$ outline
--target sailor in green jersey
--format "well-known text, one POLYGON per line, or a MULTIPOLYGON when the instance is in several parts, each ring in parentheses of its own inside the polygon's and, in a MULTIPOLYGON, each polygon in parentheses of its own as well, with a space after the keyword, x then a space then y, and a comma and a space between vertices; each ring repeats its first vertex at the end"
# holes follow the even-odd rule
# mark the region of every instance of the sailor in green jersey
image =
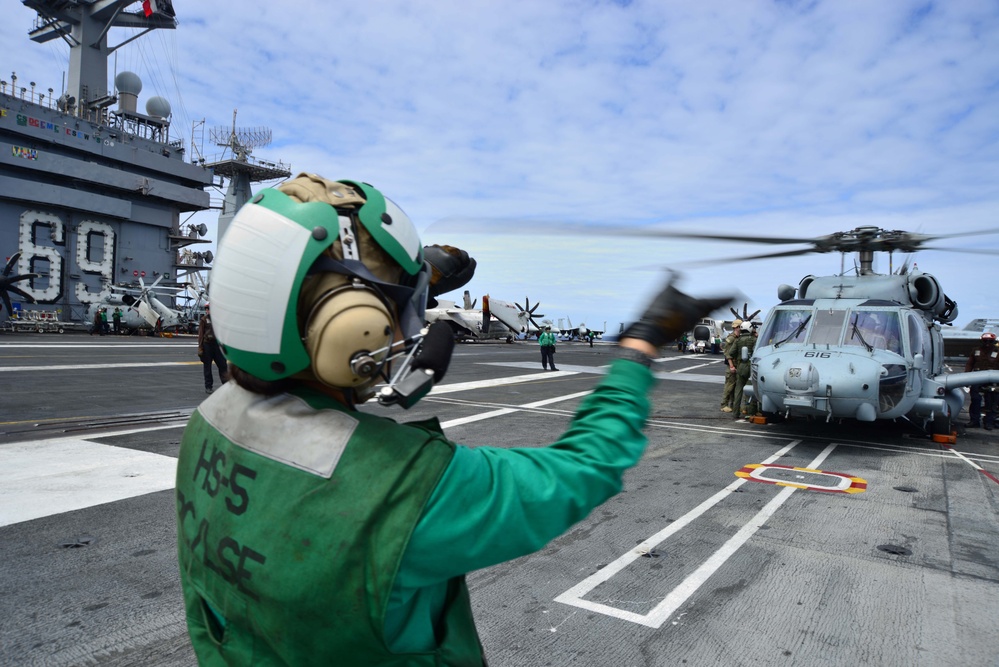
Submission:
POLYGON ((546 370, 551 366, 551 370, 555 371, 559 370, 555 366, 554 356, 556 347, 556 339, 551 330, 551 325, 546 325, 538 338, 543 368, 546 370))
POLYGON ((214 265, 211 294, 215 332, 229 360, 232 380, 197 408, 183 436, 177 474, 178 551, 189 633, 202 665, 485 665, 472 614, 464 573, 537 551, 620 490, 622 473, 641 457, 652 376, 648 368, 658 349, 726 300, 696 300, 667 285, 638 320, 625 330, 609 374, 582 403, 567 432, 546 449, 468 448, 445 438, 436 420, 404 424, 355 409, 373 396, 375 383, 389 382, 377 395, 379 402, 409 407, 444 376, 453 343, 449 330, 421 330, 426 297, 459 288, 470 278, 475 262, 454 247, 423 246, 404 212, 370 185, 303 174, 276 189, 261 190, 233 219, 214 265))

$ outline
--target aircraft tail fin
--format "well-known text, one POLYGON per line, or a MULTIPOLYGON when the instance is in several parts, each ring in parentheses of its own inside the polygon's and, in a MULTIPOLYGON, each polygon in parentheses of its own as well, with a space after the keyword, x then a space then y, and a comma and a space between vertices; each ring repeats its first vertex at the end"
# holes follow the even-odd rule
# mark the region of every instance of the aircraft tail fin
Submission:
POLYGON ((476 302, 478 300, 473 300, 470 298, 470 294, 468 290, 465 290, 463 296, 463 306, 465 310, 471 310, 475 308, 476 302))

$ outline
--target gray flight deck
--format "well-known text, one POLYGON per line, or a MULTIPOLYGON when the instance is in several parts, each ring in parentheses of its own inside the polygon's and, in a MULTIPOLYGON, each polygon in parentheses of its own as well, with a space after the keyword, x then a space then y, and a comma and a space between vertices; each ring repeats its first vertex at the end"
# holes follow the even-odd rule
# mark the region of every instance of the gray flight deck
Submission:
MULTIPOLYGON (((718 357, 667 353, 655 369, 663 378, 654 391, 646 455, 626 476, 625 490, 538 553, 469 575, 474 610, 491 666, 753 665, 999 665, 999 431, 960 433, 955 445, 938 445, 905 424, 737 423, 718 410, 723 368, 718 357)), ((205 396, 194 340, 45 334, 0 334, 0 645, 0 665, 193 665, 185 630, 176 564, 172 471, 185 418, 205 396)), ((450 439, 470 445, 541 446, 556 438, 614 353, 612 344, 561 343, 556 357, 560 373, 542 371, 535 342, 458 345, 445 383, 409 412, 372 407, 406 420, 438 415, 450 439)))

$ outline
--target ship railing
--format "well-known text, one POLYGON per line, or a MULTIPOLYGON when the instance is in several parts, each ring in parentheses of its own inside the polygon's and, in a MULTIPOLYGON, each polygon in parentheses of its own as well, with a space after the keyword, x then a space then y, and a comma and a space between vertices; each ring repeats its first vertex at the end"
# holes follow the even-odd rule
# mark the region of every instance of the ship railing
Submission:
POLYGON ((19 100, 52 109, 55 108, 56 100, 53 88, 47 88, 47 93, 36 90, 36 84, 31 81, 30 86, 18 86, 16 80, 12 82, 4 80, 0 80, 0 93, 6 94, 19 100))

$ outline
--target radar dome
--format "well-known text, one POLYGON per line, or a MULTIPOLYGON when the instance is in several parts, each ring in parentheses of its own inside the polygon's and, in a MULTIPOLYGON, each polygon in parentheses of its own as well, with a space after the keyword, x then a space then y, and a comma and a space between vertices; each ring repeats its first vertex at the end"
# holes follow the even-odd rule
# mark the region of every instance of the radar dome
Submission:
POLYGON ((149 116, 160 118, 168 118, 171 113, 171 106, 167 99, 160 96, 155 96, 148 99, 146 103, 146 111, 149 116))
POLYGON ((115 77, 115 86, 119 92, 138 96, 142 89, 142 83, 140 77, 135 73, 127 71, 123 71, 115 77))

